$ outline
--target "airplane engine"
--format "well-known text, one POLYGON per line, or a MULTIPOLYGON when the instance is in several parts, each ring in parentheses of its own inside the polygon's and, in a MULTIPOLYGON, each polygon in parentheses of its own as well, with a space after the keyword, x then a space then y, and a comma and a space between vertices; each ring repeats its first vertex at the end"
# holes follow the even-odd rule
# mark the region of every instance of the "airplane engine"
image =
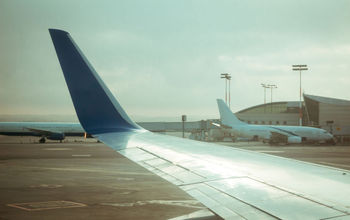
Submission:
POLYGON ((302 143, 302 138, 297 136, 292 136, 287 138, 289 139, 287 140, 289 144, 290 143, 302 143))
POLYGON ((52 140, 60 140, 60 141, 64 139, 65 139, 65 137, 64 133, 53 133, 51 134, 45 138, 52 140))

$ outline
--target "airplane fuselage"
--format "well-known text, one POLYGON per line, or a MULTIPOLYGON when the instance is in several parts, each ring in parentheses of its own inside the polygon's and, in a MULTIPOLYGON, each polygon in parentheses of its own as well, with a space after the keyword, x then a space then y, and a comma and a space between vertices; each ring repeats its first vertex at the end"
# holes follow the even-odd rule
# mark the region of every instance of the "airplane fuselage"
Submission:
MULTIPOLYGON (((232 132, 234 136, 249 138, 259 140, 268 140, 268 141, 272 140, 273 133, 281 133, 286 135, 290 137, 291 142, 298 143, 299 137, 301 142, 325 142, 333 140, 333 135, 322 129, 312 127, 300 126, 284 126, 262 125, 253 125, 243 124, 241 125, 236 125, 232 126, 232 132), (293 140, 294 137, 294 142, 293 140)), ((287 141, 288 143, 288 138, 287 141)))
POLYGON ((0 135, 19 136, 42 136, 42 132, 38 131, 46 131, 54 133, 63 133, 67 136, 80 136, 84 135, 84 131, 80 124, 81 123, 72 123, 52 122, 0 122, 0 135))

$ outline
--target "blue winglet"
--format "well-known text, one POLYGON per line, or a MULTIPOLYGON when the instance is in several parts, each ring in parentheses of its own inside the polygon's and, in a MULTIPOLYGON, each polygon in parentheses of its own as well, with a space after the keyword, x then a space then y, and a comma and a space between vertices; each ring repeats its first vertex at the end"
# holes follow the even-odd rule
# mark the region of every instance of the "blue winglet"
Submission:
POLYGON ((50 34, 69 90, 77 115, 81 124, 87 133, 94 134, 113 132, 129 131, 135 129, 141 129, 136 123, 131 120, 114 97, 85 57, 68 33, 64 31, 55 29, 49 29, 50 34))

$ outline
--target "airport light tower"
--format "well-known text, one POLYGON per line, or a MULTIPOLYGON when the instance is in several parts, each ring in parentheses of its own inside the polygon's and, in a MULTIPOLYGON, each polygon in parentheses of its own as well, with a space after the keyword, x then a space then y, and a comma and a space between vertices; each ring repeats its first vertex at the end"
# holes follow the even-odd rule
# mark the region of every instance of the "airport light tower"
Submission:
POLYGON ((272 100, 273 95, 272 97, 273 92, 273 88, 274 89, 278 87, 276 85, 268 84, 267 87, 268 88, 272 89, 271 90, 271 113, 272 111, 272 102, 273 98, 272 100))
POLYGON ((261 83, 261 85, 264 89, 264 114, 266 111, 266 88, 270 88, 265 84, 261 83))
POLYGON ((301 83, 301 71, 303 71, 308 70, 307 65, 292 65, 293 69, 293 71, 299 71, 300 75, 300 94, 299 111, 299 126, 302 126, 302 102, 301 98, 302 94, 301 83))
POLYGON ((232 77, 231 76, 229 73, 222 73, 221 76, 222 79, 225 79, 225 102, 227 105, 227 92, 228 94, 229 100, 229 109, 230 107, 230 81, 232 77), (229 87, 229 91, 228 93, 227 91, 227 83, 228 82, 229 87))
POLYGON ((230 104, 231 100, 230 95, 231 91, 230 93, 230 82, 232 77, 230 76, 232 75, 228 75, 227 78, 229 86, 228 94, 229 98, 229 107, 230 109, 230 104))

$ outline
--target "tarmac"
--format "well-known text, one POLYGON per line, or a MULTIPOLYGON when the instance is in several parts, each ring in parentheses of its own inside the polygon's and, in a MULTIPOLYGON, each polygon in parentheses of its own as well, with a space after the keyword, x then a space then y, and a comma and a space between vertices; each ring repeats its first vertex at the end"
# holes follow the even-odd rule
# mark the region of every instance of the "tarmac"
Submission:
POLYGON ((195 200, 180 189, 122 156, 110 148, 101 143, 96 143, 96 139, 82 142, 72 142, 72 139, 65 143, 49 142, 42 144, 29 142, 33 140, 38 140, 38 138, 20 138, 0 136, 0 219, 124 219, 169 219, 205 209, 203 205, 195 200))
MULTIPOLYGON (((37 143, 39 138, 33 137, 12 137, 0 136, 0 219, 137 219, 169 219, 206 209, 203 205, 192 198, 180 189, 122 156, 107 146, 93 139, 69 138, 62 143, 50 141, 44 144, 37 143)), ((220 144, 281 156, 338 168, 350 170, 350 146, 271 146, 256 142, 250 143, 245 142, 237 143, 229 143, 225 142, 220 144)), ((218 219, 216 216, 211 219, 218 219)))

